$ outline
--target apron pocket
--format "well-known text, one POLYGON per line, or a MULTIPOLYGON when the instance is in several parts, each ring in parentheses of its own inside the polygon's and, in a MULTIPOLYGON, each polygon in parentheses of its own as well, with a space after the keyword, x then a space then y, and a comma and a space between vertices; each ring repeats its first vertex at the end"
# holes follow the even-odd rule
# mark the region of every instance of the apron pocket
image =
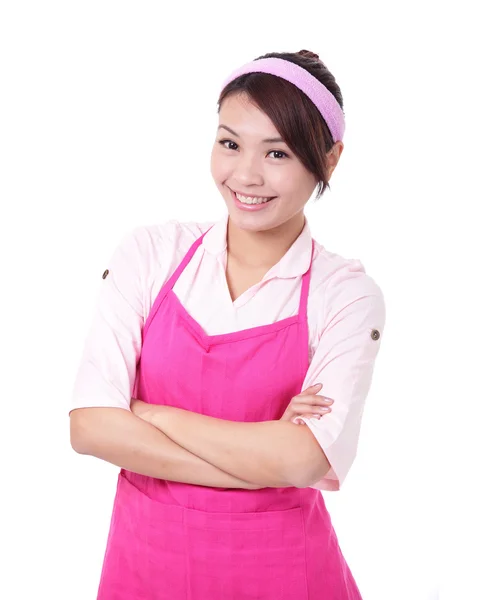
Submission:
POLYGON ((187 567, 188 586, 192 599, 265 600, 308 600, 305 548, 305 533, 301 506, 285 510, 238 513, 218 513, 185 508, 185 529, 187 536, 187 567))

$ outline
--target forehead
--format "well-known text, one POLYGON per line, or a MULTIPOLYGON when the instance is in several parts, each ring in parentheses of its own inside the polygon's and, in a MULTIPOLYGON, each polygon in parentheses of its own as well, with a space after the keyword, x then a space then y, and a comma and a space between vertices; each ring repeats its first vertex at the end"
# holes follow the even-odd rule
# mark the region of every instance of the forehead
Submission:
MULTIPOLYGON (((236 94, 225 98, 222 104, 219 113, 219 120, 218 124, 226 125, 235 131, 240 136, 255 138, 275 137, 279 136, 278 131, 268 116, 252 102, 246 94, 236 94)), ((226 133, 225 128, 218 131, 226 133)))

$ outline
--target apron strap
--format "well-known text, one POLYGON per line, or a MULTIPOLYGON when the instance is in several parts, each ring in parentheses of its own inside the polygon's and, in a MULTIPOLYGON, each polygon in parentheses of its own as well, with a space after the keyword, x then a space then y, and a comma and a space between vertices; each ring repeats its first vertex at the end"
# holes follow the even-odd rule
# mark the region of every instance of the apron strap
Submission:
POLYGON ((165 291, 171 290, 191 259, 197 249, 202 242, 204 237, 213 226, 211 226, 208 230, 203 233, 200 237, 195 240, 186 254, 172 275, 169 279, 165 284, 165 291))
POLYGON ((300 321, 307 322, 307 307, 309 290, 310 286, 311 270, 312 262, 314 251, 314 240, 312 240, 312 245, 310 263, 309 267, 306 273, 303 275, 302 280, 301 295, 300 299, 299 316, 300 321))
POLYGON ((142 340, 144 340, 150 325, 155 315, 165 296, 172 288, 185 268, 198 247, 202 242, 203 238, 211 227, 197 239, 193 243, 184 257, 169 279, 165 282, 157 296, 152 306, 148 316, 144 324, 142 331, 142 340))

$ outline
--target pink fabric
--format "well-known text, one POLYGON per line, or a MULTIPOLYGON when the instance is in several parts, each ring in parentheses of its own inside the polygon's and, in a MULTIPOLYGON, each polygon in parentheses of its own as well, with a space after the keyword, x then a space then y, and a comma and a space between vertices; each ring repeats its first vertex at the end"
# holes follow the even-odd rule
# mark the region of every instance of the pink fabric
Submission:
POLYGON ((222 89, 233 80, 244 74, 255 72, 271 74, 282 78, 293 84, 306 94, 315 105, 327 124, 334 142, 343 139, 345 130, 345 121, 344 112, 334 96, 327 87, 305 69, 288 60, 275 57, 269 57, 254 60, 234 70, 223 83, 222 89))
MULTIPOLYGON (((361 595, 342 553, 321 492, 310 488, 268 488, 248 490, 200 486, 148 477, 121 468, 97 600, 361 600, 361 595)), ((174 406, 223 419, 253 422, 280 418, 292 396, 299 393, 308 367, 308 334, 307 307, 311 270, 310 266, 302 278, 299 306, 295 314, 276 322, 226 334, 208 335, 183 306, 172 288, 203 240, 204 233, 193 244, 176 270, 160 291, 144 326, 142 350, 133 395, 149 403, 174 406)), ((309 254, 310 265, 315 247, 311 243, 309 254)))
POLYGON ((203 241, 174 287, 175 295, 208 335, 219 335, 279 321, 296 314, 301 290, 301 277, 309 269, 311 245, 314 245, 308 306, 309 350, 309 365, 300 391, 318 382, 324 383, 319 394, 335 399, 332 412, 320 418, 302 418, 314 435, 332 466, 325 477, 310 486, 314 489, 336 491, 340 489, 355 459, 364 407, 372 379, 375 361, 382 342, 385 322, 385 305, 382 291, 358 259, 349 259, 328 250, 313 238, 308 221, 299 236, 278 263, 257 283, 232 302, 228 291, 225 274, 227 254, 226 236, 228 216, 226 212, 220 220, 205 223, 172 221, 139 227, 126 234, 106 263, 99 268, 99 276, 108 268, 109 274, 102 280, 91 326, 87 336, 68 409, 99 406, 129 409, 142 343, 142 331, 160 289, 174 272, 195 239, 205 233, 203 241))

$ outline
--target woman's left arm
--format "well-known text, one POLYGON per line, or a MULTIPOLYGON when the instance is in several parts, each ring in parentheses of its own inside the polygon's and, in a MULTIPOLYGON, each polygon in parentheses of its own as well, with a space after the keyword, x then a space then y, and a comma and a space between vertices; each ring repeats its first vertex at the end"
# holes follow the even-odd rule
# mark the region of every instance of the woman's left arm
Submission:
POLYGON ((159 429, 176 443, 197 456, 234 476, 265 487, 305 487, 322 476, 322 471, 327 472, 329 465, 320 447, 309 428, 297 426, 291 422, 278 420, 257 422, 239 422, 220 419, 174 407, 161 405, 151 405, 132 398, 130 407, 133 412, 159 429), (315 466, 315 473, 311 472, 311 465, 315 466))

